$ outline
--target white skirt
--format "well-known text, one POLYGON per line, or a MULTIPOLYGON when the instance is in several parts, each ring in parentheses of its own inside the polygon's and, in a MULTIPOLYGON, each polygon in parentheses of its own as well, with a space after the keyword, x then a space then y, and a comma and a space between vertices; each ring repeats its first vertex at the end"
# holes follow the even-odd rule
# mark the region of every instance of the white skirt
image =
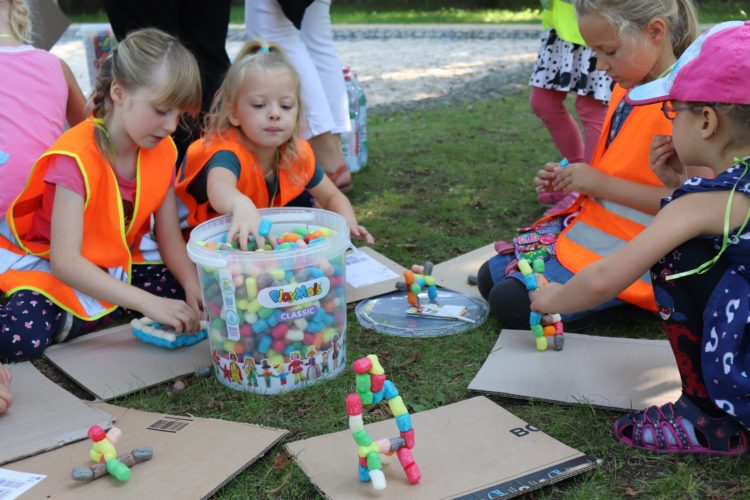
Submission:
POLYGON ((605 72, 596 70, 596 58, 595 51, 586 46, 574 44, 558 37, 554 28, 544 32, 536 61, 529 81, 529 85, 540 88, 570 92, 585 96, 591 96, 605 104, 609 103, 613 85, 613 81, 605 72))

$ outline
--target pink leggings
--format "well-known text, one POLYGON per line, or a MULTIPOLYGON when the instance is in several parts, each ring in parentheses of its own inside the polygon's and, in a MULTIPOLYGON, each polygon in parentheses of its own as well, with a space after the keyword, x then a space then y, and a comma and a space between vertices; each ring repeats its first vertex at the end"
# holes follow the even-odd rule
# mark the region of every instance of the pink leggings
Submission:
POLYGON ((589 163, 599 138, 606 113, 608 107, 592 97, 577 95, 575 105, 576 111, 583 125, 585 144, 575 120, 563 104, 568 92, 532 87, 530 102, 533 112, 542 120, 553 139, 562 157, 566 158, 572 163, 584 161, 589 163))

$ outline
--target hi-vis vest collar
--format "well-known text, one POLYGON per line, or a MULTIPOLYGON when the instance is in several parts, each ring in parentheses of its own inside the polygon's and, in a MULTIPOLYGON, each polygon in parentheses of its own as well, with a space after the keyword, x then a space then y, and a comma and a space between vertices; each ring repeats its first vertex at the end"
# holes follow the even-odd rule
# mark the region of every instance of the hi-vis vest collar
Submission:
POLYGON ((31 241, 26 238, 36 212, 40 209, 45 188, 44 178, 54 155, 69 156, 76 161, 84 180, 86 191, 83 214, 83 231, 81 255, 120 281, 129 282, 131 264, 145 262, 141 247, 146 245, 144 236, 149 232, 152 214, 159 208, 171 185, 176 149, 171 139, 165 139, 152 149, 139 151, 136 173, 137 185, 134 201, 134 213, 129 225, 125 227, 121 196, 114 173, 95 145, 93 122, 89 119, 64 133, 36 163, 24 189, 11 206, 0 224, 0 287, 7 295, 23 289, 36 290, 64 309, 85 320, 94 320, 114 310, 116 306, 79 293, 52 275, 49 261, 50 247, 48 242, 31 241))
POLYGON ((298 161, 292 166, 279 169, 278 176, 278 193, 268 193, 263 173, 252 152, 241 143, 234 130, 229 130, 223 139, 217 136, 212 136, 210 142, 203 138, 193 143, 188 149, 185 160, 178 175, 176 191, 179 202, 180 219, 183 229, 195 226, 218 215, 212 208, 207 199, 196 199, 188 188, 193 181, 200 176, 204 176, 203 183, 207 177, 206 165, 213 155, 222 150, 231 151, 239 160, 241 166, 237 186, 238 191, 249 197, 257 208, 264 208, 272 206, 284 206, 301 194, 315 173, 315 162, 313 150, 306 141, 297 138, 297 151, 298 161))
MULTIPOLYGON (((560 235, 556 244, 556 251, 559 261, 569 270, 576 273, 592 263, 610 255, 628 243, 650 223, 652 216, 629 207, 609 201, 581 196, 569 212, 580 211, 573 221, 560 235)), ((635 107, 628 116, 624 124, 608 148, 606 140, 614 111, 626 92, 618 84, 613 91, 606 119, 591 164, 608 175, 647 185, 662 185, 649 166, 649 148, 653 135, 671 135, 671 123, 662 115, 659 104, 635 107)), ((617 296, 621 299, 645 309, 655 311, 656 307, 649 273, 645 273, 641 278, 617 296)))

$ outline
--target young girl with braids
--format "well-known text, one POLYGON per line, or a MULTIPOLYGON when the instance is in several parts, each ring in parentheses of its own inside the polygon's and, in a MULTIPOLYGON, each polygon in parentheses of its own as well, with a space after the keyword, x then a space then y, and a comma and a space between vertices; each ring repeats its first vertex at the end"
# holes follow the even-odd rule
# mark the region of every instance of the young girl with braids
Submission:
POLYGON ((198 112, 201 97, 199 72, 193 56, 173 37, 153 28, 130 33, 102 64, 94 93, 94 116, 65 132, 35 164, 25 188, 9 208, 5 219, 0 224, 0 289, 10 296, 0 308, 0 359, 13 360, 40 355, 46 347, 100 327, 102 317, 110 321, 137 311, 178 331, 196 332, 199 326, 200 290, 194 267, 188 258, 179 227, 173 184, 176 149, 170 136, 184 112, 198 112), (160 264, 149 234, 152 215, 156 240, 165 265, 160 264))
POLYGON ((359 224, 349 200, 331 181, 316 162, 310 145, 298 136, 301 109, 299 80, 295 71, 279 47, 260 40, 249 42, 241 49, 217 93, 208 118, 204 137, 190 146, 185 161, 178 174, 177 194, 181 202, 181 219, 186 220, 183 226, 191 227, 221 214, 232 214, 232 222, 228 235, 229 241, 237 239, 242 250, 247 250, 248 237, 252 235, 262 245, 265 239, 257 232, 260 220, 259 208, 284 206, 307 189, 321 207, 339 213, 348 221, 351 236, 371 244, 375 241, 368 231, 359 224))
POLYGON ((0 0, 0 95, 0 206, 0 217, 4 214, 10 204, 22 189, 35 161, 63 132, 67 121, 70 126, 76 125, 86 117, 84 97, 69 67, 64 61, 44 50, 29 46, 32 30, 28 8, 24 0, 0 0))
POLYGON ((750 73, 750 58, 746 57, 750 41, 750 21, 721 22, 699 37, 685 52, 666 77, 632 89, 626 99, 634 106, 661 104, 664 115, 673 122, 672 141, 653 147, 654 169, 670 171, 684 181, 663 203, 653 222, 629 243, 605 259, 588 266, 563 285, 554 282, 532 293, 531 309, 540 313, 557 312, 567 313, 591 307, 614 296, 639 277, 650 272, 659 311, 680 372, 683 393, 677 402, 656 406, 621 417, 614 424, 615 437, 629 446, 663 453, 737 455, 750 451, 750 325, 750 148, 750 91, 745 83, 750 73), (685 165, 702 165, 711 169, 716 177, 687 177, 685 165))

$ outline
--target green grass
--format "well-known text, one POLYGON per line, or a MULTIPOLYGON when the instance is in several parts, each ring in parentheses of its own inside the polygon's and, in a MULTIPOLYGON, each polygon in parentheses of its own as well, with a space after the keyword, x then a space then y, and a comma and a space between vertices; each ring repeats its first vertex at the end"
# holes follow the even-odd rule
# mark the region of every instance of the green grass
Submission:
MULTIPOLYGON (((495 24, 502 23, 539 23, 541 19, 541 10, 536 8, 502 9, 473 9, 446 7, 424 10, 398 6, 400 4, 386 1, 367 1, 367 8, 362 5, 334 4, 331 10, 332 23, 337 24, 358 24, 457 23, 495 24)), ((750 9, 745 2, 715 0, 700 6, 699 17, 701 22, 709 24, 732 19, 747 19, 750 9)), ((99 23, 108 21, 105 13, 101 11, 97 13, 70 15, 70 20, 74 23, 99 23)), ((236 24, 244 24, 244 6, 232 6, 229 23, 236 24)))
MULTIPOLYGON (((370 165, 354 177, 355 189, 351 197, 361 220, 377 239, 376 249, 404 265, 429 259, 439 262, 500 238, 511 238, 514 228, 535 220, 543 209, 535 202, 531 182, 534 171, 545 161, 558 157, 545 130, 529 109, 527 91, 492 100, 411 112, 373 114, 369 125, 370 165)), ((735 460, 661 456, 628 449, 611 438, 611 422, 620 414, 582 406, 566 406, 495 397, 495 401, 524 420, 567 445, 604 460, 603 467, 592 473, 550 486, 537 493, 540 498, 622 498, 636 495, 645 498, 717 498, 750 496, 750 456, 735 460)), ((334 379, 299 391, 273 397, 235 392, 225 388, 212 377, 189 379, 186 391, 171 395, 169 383, 116 400, 115 404, 158 413, 197 415, 289 429, 286 442, 347 429, 347 421, 343 403, 345 395, 355 388, 351 370, 334 379)), ((448 337, 418 340, 392 337, 361 329, 351 308, 348 314, 348 361, 376 352, 412 412, 430 409, 474 396, 466 388, 493 346, 501 326, 492 319, 474 331, 448 337)), ((217 498, 318 498, 317 490, 284 451, 282 442, 217 493, 217 498)), ((591 329, 592 334, 655 338, 663 338, 655 318, 647 317, 619 325, 591 329)), ((382 406, 367 410, 367 422, 388 418, 382 406)))

